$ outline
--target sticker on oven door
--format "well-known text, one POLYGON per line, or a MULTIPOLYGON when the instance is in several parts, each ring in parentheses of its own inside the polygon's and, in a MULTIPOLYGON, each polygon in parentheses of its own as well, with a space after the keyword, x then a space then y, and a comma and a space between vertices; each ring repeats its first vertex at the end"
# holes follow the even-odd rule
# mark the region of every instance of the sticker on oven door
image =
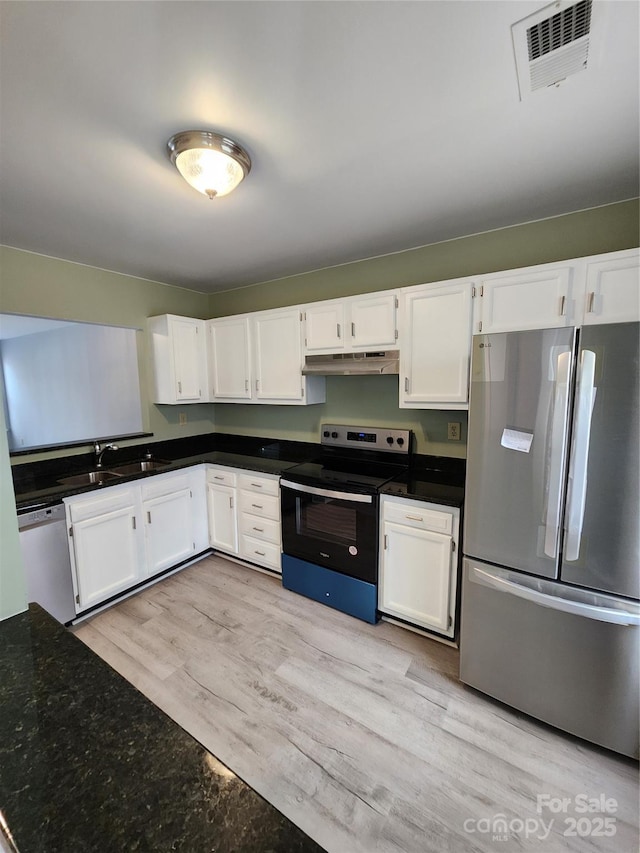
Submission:
POLYGON ((349 546, 349 554, 353 556, 357 555, 358 551, 357 547, 352 545, 353 546, 349 546))

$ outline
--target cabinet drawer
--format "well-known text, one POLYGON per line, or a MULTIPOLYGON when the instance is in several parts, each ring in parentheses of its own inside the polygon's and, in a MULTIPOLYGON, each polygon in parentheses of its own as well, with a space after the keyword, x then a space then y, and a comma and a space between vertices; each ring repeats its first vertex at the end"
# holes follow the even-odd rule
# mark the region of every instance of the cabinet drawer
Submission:
POLYGON ((278 496, 279 492, 279 481, 277 478, 271 479, 257 474, 253 475, 241 474, 239 478, 239 486, 241 489, 267 495, 278 496))
POLYGON ((280 546, 274 544, 253 539, 252 537, 242 535, 241 539, 240 556, 248 560, 279 571, 281 570, 281 553, 280 546))
POLYGON ((160 497, 189 488, 189 476, 185 471, 178 474, 156 475, 142 482, 141 488, 143 501, 160 497))
POLYGON ((243 535, 249 536, 259 540, 271 542, 279 546, 280 544, 280 525, 279 521, 266 518, 258 518, 243 512, 240 521, 240 528, 243 535))
POLYGON ((136 493, 130 488, 119 489, 109 489, 109 495, 105 492, 89 497, 84 496, 80 499, 64 499, 68 505, 70 521, 77 522, 128 507, 136 506, 136 493))
POLYGON ((207 471, 207 483, 236 487, 237 475, 234 471, 228 469, 214 468, 209 468, 207 471))
POLYGON ((280 503, 278 497, 267 495, 259 495, 253 492, 240 491, 240 508, 243 513, 248 513, 252 515, 277 520, 280 518, 280 503))
POLYGON ((426 508, 422 509, 411 505, 404 506, 398 503, 384 503, 384 520, 411 527, 447 534, 451 534, 453 529, 453 517, 450 513, 431 510, 426 508))

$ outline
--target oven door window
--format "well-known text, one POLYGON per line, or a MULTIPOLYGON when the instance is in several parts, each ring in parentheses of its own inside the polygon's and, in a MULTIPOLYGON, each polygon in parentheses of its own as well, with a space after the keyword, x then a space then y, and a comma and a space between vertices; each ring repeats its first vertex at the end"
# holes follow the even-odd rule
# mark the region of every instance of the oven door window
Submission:
POLYGON ((305 501, 297 500, 296 525, 298 534, 315 539, 347 546, 354 545, 357 539, 357 511, 355 505, 351 506, 338 500, 314 496, 309 496, 305 501))

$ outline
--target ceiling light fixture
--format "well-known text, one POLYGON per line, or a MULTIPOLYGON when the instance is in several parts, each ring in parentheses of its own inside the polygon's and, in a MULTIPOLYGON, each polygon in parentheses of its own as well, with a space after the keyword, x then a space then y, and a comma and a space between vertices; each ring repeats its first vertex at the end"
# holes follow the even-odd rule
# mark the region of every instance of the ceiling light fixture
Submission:
POLYGON ((167 152, 170 159, 183 177, 191 186, 211 199, 229 194, 244 179, 251 169, 251 161, 247 152, 236 142, 215 132, 193 130, 176 133, 167 143, 167 152))

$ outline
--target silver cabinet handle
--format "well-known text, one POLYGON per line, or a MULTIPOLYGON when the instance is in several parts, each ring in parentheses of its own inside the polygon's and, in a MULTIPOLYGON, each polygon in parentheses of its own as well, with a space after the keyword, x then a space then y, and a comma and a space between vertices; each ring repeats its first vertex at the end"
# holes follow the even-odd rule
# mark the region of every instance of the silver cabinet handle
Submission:
POLYGON ((410 520, 414 520, 422 522, 424 520, 423 517, 421 517, 413 515, 408 515, 408 513, 405 517, 410 520))
POLYGON ((247 379, 245 379, 245 391, 248 391, 249 389, 249 380, 247 379))
POLYGON ((341 327, 339 323, 337 325, 337 338, 340 339, 341 337, 341 327))
POLYGON ((256 379, 255 383, 256 391, 257 393, 259 390, 259 379, 256 379))
POLYGON ((261 556, 265 556, 266 555, 265 552, 260 551, 256 550, 255 549, 254 553, 261 556))
POLYGON ((252 529, 257 532, 264 532, 264 530, 263 528, 255 527, 255 525, 252 529))
POLYGON ((147 518, 148 524, 151 524, 151 515, 150 511, 147 511, 147 518))
POLYGON ((595 291, 591 291, 588 295, 587 304, 587 313, 593 313, 594 311, 595 295, 595 291))
POLYGON ((132 526, 133 530, 136 530, 137 528, 136 523, 136 519, 134 515, 132 518, 132 526))
POLYGON ((562 295, 560 299, 560 308, 559 312, 560 316, 565 316, 566 296, 562 295))
POLYGON ((407 377, 405 377, 404 388, 405 392, 409 393, 409 378, 407 377))
POLYGON ((262 505, 252 504, 250 505, 254 508, 263 509, 263 507, 262 505))
POLYGON ((214 475, 214 479, 219 480, 223 480, 225 479, 224 476, 218 475, 214 475))
POLYGON ((251 482, 250 485, 257 488, 263 488, 263 484, 251 482))
POLYGON ((182 394, 182 386, 181 381, 178 381, 178 393, 182 394))
POLYGON ((355 324, 353 321, 351 324, 351 333, 352 337, 355 337, 355 324))
POLYGON ((229 498, 230 508, 233 508, 233 498, 231 495, 229 498))

